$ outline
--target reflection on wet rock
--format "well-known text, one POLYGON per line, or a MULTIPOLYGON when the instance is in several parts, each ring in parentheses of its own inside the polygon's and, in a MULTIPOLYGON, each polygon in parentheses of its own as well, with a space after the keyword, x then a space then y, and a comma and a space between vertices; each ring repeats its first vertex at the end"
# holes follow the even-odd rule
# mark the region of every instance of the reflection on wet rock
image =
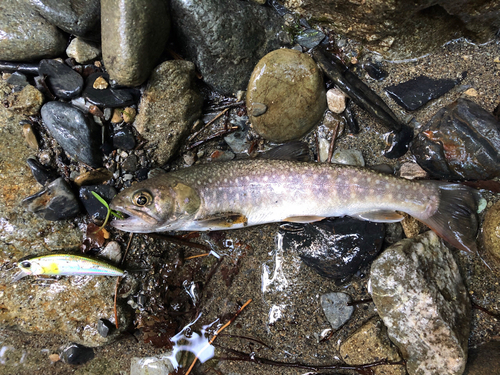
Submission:
POLYGON ((464 371, 467 354, 467 341, 469 336, 471 313, 470 301, 456 263, 450 251, 433 231, 429 231, 412 239, 405 239, 385 250, 372 264, 370 280, 372 297, 378 312, 387 327, 389 336, 394 343, 399 347, 407 362, 407 370, 410 375, 429 373, 459 375, 464 371))
POLYGON ((60 356, 63 361, 69 364, 74 365, 80 365, 86 363, 94 358, 94 353, 93 349, 85 346, 73 343, 71 344, 63 350, 60 356))
POLYGON ((427 171, 432 177, 444 179, 474 179, 485 180, 500 176, 500 124, 496 118, 477 104, 467 99, 458 99, 457 101, 438 111, 427 125, 422 129, 413 142, 412 151, 421 167, 427 171))
POLYGON ((109 185, 95 185, 93 186, 85 186, 80 189, 79 194, 80 199, 89 215, 95 220, 103 221, 106 217, 108 210, 97 198, 95 198, 92 192, 96 193, 107 202, 110 202, 117 192, 115 188, 109 185))
POLYGON ((323 294, 320 299, 321 305, 325 315, 330 324, 334 330, 338 329, 346 322, 350 319, 354 310, 354 306, 349 306, 348 303, 351 302, 351 298, 348 294, 340 292, 336 293, 332 292, 332 293, 323 294))
MULTIPOLYGON (((342 358, 347 364, 354 365, 359 365, 379 361, 384 358, 391 362, 396 362, 402 360, 396 347, 390 340, 387 334, 387 330, 380 318, 374 317, 364 324, 343 342, 340 347, 340 353, 342 358)), ((406 371, 404 366, 383 365, 384 366, 376 366, 373 370, 375 375, 405 375, 406 371)))
POLYGON ((402 107, 409 111, 413 111, 420 108, 430 101, 440 97, 445 94, 457 85, 465 78, 466 74, 464 73, 461 79, 434 79, 424 76, 420 76, 408 81, 394 85, 386 87, 385 90, 391 98, 395 100, 402 107))
POLYGON ((383 224, 358 220, 347 217, 328 219, 318 223, 285 225, 280 228, 280 232, 284 234, 283 243, 285 249, 297 252, 305 264, 311 267, 322 276, 334 279, 338 281, 346 281, 362 267, 370 263, 376 256, 381 248, 385 233, 385 228, 383 224))
POLYGON ((326 95, 321 73, 313 60, 307 55, 295 50, 285 49, 279 49, 268 54, 262 58, 254 68, 248 87, 246 100, 250 120, 255 131, 264 138, 276 142, 284 142, 302 137, 321 121, 326 107, 326 95), (260 109, 263 105, 267 110, 263 113, 260 109), (258 116, 254 115, 257 110, 258 116))
POLYGON ((79 204, 69 186, 64 180, 63 178, 58 178, 47 185, 45 189, 34 195, 25 199, 23 202, 27 209, 46 220, 50 220, 52 221, 69 219, 75 217, 80 211, 79 204))
POLYGON ((487 251, 499 260, 500 260, 500 201, 489 208, 485 216, 483 224, 482 233, 482 237, 484 242, 484 246, 487 251))
POLYGON ((44 124, 48 129, 50 133, 64 150, 73 158, 96 168, 102 165, 102 152, 100 148, 101 140, 101 129, 96 125, 92 119, 88 117, 80 110, 67 103, 53 101, 45 104, 41 110, 41 114, 44 124))
POLYGON ((45 81, 53 94, 62 99, 68 100, 77 97, 82 90, 84 84, 82 76, 67 65, 56 60, 45 59, 40 62, 39 71, 40 76, 45 77, 45 81))

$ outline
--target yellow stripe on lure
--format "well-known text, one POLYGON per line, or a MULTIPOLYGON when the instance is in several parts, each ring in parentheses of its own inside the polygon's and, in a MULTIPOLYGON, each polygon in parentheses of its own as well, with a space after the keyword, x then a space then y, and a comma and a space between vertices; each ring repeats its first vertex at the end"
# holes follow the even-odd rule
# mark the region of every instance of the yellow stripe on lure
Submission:
POLYGON ((13 282, 29 275, 60 275, 64 276, 83 275, 112 276, 124 276, 124 271, 114 266, 99 260, 76 255, 66 254, 52 254, 23 260, 19 262, 18 266, 20 270, 13 278, 13 282))

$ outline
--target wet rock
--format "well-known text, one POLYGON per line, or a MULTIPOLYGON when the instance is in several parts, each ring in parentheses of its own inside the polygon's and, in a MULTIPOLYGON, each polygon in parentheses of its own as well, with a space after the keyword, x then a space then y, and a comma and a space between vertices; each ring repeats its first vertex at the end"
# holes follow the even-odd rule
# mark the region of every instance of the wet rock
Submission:
POLYGON ((63 350, 60 356, 63 361, 69 364, 74 365, 80 365, 86 363, 94 358, 94 352, 92 348, 86 347, 82 345, 76 344, 71 344, 63 350))
POLYGON ((410 80, 399 84, 386 87, 385 90, 391 98, 395 100, 398 104, 407 110, 412 111, 419 109, 431 100, 441 97, 443 95, 459 84, 464 77, 456 80, 450 79, 434 79, 424 76, 420 76, 410 80))
POLYGON ((399 173, 400 177, 412 180, 413 179, 423 179, 428 178, 428 173, 424 170, 416 163, 407 162, 407 163, 402 164, 399 173))
POLYGON ((50 133, 64 150, 73 158, 96 168, 102 166, 102 153, 100 148, 101 140, 101 129, 95 124, 91 118, 85 116, 83 112, 67 103, 53 101, 45 104, 41 110, 41 114, 44 124, 48 129, 50 133))
POLYGON ((465 99, 458 99, 457 101, 439 110, 427 125, 423 127, 413 142, 412 151, 419 165, 429 173, 431 177, 443 179, 474 179, 485 180, 500 176, 500 124, 494 116, 472 101, 465 99))
POLYGON ((299 138, 307 133, 320 122, 326 109, 326 97, 322 76, 315 62, 307 55, 295 50, 285 49, 279 49, 268 54, 263 58, 259 62, 255 67, 249 82, 246 101, 250 120, 255 131, 264 138, 276 142, 283 142, 299 138), (266 112, 258 117, 252 116, 252 110, 254 103, 263 103, 267 108, 266 112))
POLYGON ((407 370, 410 375, 430 373, 449 374, 463 374, 467 356, 467 341, 469 336, 471 313, 471 305, 456 263, 450 251, 433 231, 429 231, 413 239, 405 239, 385 250, 372 264, 370 280, 372 298, 379 314, 387 327, 390 338, 400 349, 407 362, 407 370))
POLYGON ((26 115, 37 115, 43 103, 44 98, 41 92, 31 85, 26 85, 21 91, 12 93, 5 99, 9 110, 18 113, 26 115))
POLYGON ((21 90, 16 90, 16 86, 17 88, 21 87, 20 88, 24 87, 28 85, 27 77, 23 74, 19 72, 13 72, 7 80, 7 83, 10 85, 15 86, 15 91, 19 91, 21 90))
POLYGON ((79 204, 69 186, 62 177, 48 183, 45 189, 25 199, 23 202, 29 211, 34 213, 44 219, 53 221, 70 219, 76 216, 80 211, 79 204))
POLYGON ((104 221, 108 212, 107 208, 92 194, 92 191, 96 193, 107 202, 110 202, 117 192, 115 188, 109 185, 95 185, 91 186, 85 186, 79 189, 79 195, 80 199, 84 206, 87 212, 92 218, 93 220, 104 221))
POLYGON ((39 73, 41 76, 45 76, 45 81, 53 94, 54 94, 60 98, 67 100, 77 97, 83 89, 83 80, 82 76, 68 66, 56 60, 45 59, 40 62, 39 69, 39 73))
POLYGON ((161 0, 138 0, 133 2, 124 0, 101 0, 102 20, 102 48, 103 60, 111 79, 120 85, 129 86, 136 86, 142 84, 150 75, 164 49, 168 36, 170 25, 169 16, 165 2, 161 0))
POLYGON ((482 237, 484 242, 484 246, 487 251, 495 257, 500 260, 500 202, 498 202, 488 209, 485 216, 482 229, 482 237))
POLYGON ((485 375, 494 374, 497 372, 500 365, 500 341, 492 341, 469 350, 468 360, 465 371, 462 375, 485 375))
POLYGON ((90 75, 87 79, 82 95, 90 102, 95 105, 113 108, 118 107, 123 107, 134 104, 136 101, 137 91, 130 89, 125 89, 113 88, 109 85, 104 89, 95 88, 94 85, 97 80, 103 79, 109 82, 109 75, 106 73, 97 72, 90 75))
POLYGON ((143 137, 149 141, 147 146, 154 150, 153 159, 160 165, 166 163, 174 154, 191 129, 192 125, 201 115, 202 99, 195 85, 195 67, 190 61, 165 61, 153 71, 140 103, 137 117, 134 124, 135 127, 143 137))
POLYGON ((291 251, 297 251, 303 262, 322 276, 332 278, 338 281, 346 281, 362 267, 370 263, 376 256, 381 248, 385 233, 385 229, 383 224, 358 220, 347 217, 342 218, 328 219, 317 223, 303 224, 283 225, 280 230, 283 234, 283 247, 291 251))
POLYGON ((101 51, 99 47, 95 43, 79 38, 74 38, 70 43, 66 49, 66 53, 70 58, 74 58, 77 63, 84 64, 88 63, 96 59, 101 55, 101 51))
POLYGON ((112 137, 113 141, 113 147, 116 149, 131 150, 135 148, 136 144, 135 138, 133 132, 131 128, 127 126, 123 127, 118 127, 114 129, 112 137))
POLYGON ((135 155, 130 155, 123 161, 122 165, 122 169, 125 171, 129 172, 133 172, 137 171, 139 161, 137 156, 135 155))
POLYGON ((27 164, 30 168, 33 175, 37 182, 43 186, 53 181, 57 178, 56 174, 50 171, 40 163, 39 163, 37 159, 31 157, 27 159, 27 164))
POLYGON ((365 162, 361 152, 362 151, 349 149, 347 150, 338 150, 333 153, 332 159, 332 163, 348 165, 358 166, 365 167, 365 162))
POLYGON ((380 81, 385 79, 388 75, 388 73, 376 63, 369 62, 365 64, 363 64, 363 68, 371 78, 380 81))
POLYGON ((100 0, 28 0, 31 6, 39 12, 41 16, 53 24, 70 34, 85 37, 98 37, 99 33, 100 7, 100 0))
POLYGON ((105 182, 112 178, 112 173, 109 169, 103 168, 97 168, 99 169, 92 170, 81 174, 74 179, 74 183, 78 186, 93 185, 100 184, 105 182))
POLYGON ((326 95, 328 108, 331 112, 339 114, 343 112, 345 112, 344 111, 346 107, 346 97, 344 93, 338 89, 334 88, 327 91, 326 95))
POLYGON ((213 0, 201 2, 187 2, 180 0, 175 0, 171 2, 172 14, 172 20, 178 43, 183 49, 181 52, 183 56, 194 62, 201 73, 205 82, 214 89, 224 94, 231 94, 246 88, 251 73, 255 65, 266 53, 279 48, 286 36, 282 29, 284 25, 283 21, 271 8, 260 6, 251 2, 247 2, 224 0, 213 0))
MULTIPOLYGON (((358 329, 341 344, 340 349, 340 354, 344 362, 351 365, 360 365, 380 361, 386 359, 391 362, 396 362, 401 360, 397 349, 387 335, 387 330, 382 321, 377 317, 371 319, 358 329)), ((405 375, 406 371, 404 366, 382 365, 373 368, 374 374, 379 375, 405 375)))
POLYGON ((336 330, 349 320, 354 310, 354 306, 348 306, 347 304, 351 302, 351 298, 348 294, 339 292, 340 293, 336 293, 332 292, 332 293, 323 294, 320 299, 322 308, 327 319, 334 330, 336 330))
POLYGON ((310 49, 315 47, 320 44, 325 37, 324 33, 318 30, 314 29, 306 29, 298 34, 295 39, 295 42, 306 49, 310 49))
POLYGON ((28 61, 43 58, 55 57, 63 53, 66 45, 66 39, 63 33, 59 31, 56 27, 40 16, 35 9, 31 8, 27 3, 14 0, 3 0, 0 15, 0 45, 0 60, 15 61, 28 61))

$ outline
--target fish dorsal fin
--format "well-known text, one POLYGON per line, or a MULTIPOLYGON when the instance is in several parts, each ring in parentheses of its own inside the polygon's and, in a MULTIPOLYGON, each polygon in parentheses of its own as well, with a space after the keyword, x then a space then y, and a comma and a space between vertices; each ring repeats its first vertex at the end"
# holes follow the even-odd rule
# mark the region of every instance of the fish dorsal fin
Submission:
POLYGON ((295 223, 308 223, 320 221, 326 218, 327 217, 319 216, 296 216, 292 217, 289 217, 284 219, 283 221, 295 223))
POLYGON ((243 224, 244 227, 248 220, 246 216, 240 213, 230 212, 221 212, 216 214, 200 218, 195 220, 197 224, 208 227, 221 228, 229 228, 235 225, 239 224, 243 224))
POLYGON ((394 211, 386 210, 379 210, 377 211, 373 211, 363 212, 355 214, 349 215, 354 218, 362 220, 369 221, 384 223, 390 223, 399 222, 403 220, 404 216, 394 211))

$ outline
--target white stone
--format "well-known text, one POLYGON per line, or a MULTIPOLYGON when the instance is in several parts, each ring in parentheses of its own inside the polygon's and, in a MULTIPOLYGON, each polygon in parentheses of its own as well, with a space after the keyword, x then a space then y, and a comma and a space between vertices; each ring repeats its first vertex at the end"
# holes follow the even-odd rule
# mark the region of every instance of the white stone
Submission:
POLYGON ((86 41, 79 38, 76 38, 71 41, 66 50, 66 54, 70 57, 75 59, 78 63, 83 64, 88 63, 96 59, 100 56, 101 52, 97 45, 91 42, 86 41))
POLYGON ((333 88, 333 89, 328 90, 326 94, 328 107, 330 111, 337 114, 341 113, 345 110, 346 106, 346 97, 344 93, 338 89, 337 88, 333 88))

